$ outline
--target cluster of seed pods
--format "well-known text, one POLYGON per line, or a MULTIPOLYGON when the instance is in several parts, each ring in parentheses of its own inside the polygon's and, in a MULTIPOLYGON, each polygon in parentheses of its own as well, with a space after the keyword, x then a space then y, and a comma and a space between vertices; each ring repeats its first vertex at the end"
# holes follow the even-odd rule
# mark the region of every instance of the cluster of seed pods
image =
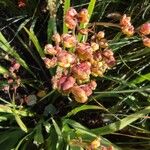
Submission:
POLYGON ((93 34, 89 40, 88 38, 88 42, 78 40, 78 34, 88 35, 89 29, 85 28, 80 28, 80 24, 87 24, 89 20, 89 17, 87 9, 82 9, 78 14, 74 8, 70 8, 66 13, 65 17, 65 21, 66 25, 69 30, 67 33, 60 35, 57 33, 53 35, 54 44, 49 44, 45 45, 45 50, 46 57, 42 59, 44 60, 45 64, 48 69, 56 67, 56 74, 52 77, 52 81, 53 89, 57 90, 61 93, 66 95, 71 94, 77 102, 81 103, 85 103, 88 99, 88 98, 92 93, 95 89, 97 85, 94 79, 96 77, 102 77, 106 70, 112 67, 115 63, 115 59, 112 51, 109 47, 107 40, 105 38, 105 33, 102 31, 93 34))
MULTIPOLYGON (((128 16, 128 18, 126 14, 124 14, 120 20, 120 26, 123 33, 128 36, 134 36, 132 35, 136 32, 136 28, 135 30, 134 27, 131 23, 131 17, 128 16)), ((148 22, 147 22, 143 24, 137 29, 137 33, 141 36, 144 46, 149 47, 150 47, 150 38, 148 37, 150 34, 150 23, 148 22)))
POLYGON ((4 78, 8 81, 7 82, 3 87, 2 90, 6 92, 10 91, 8 90, 12 90, 16 91, 16 90, 20 85, 20 78, 21 77, 17 76, 16 72, 17 73, 20 67, 20 64, 18 63, 14 60, 11 61, 11 66, 9 68, 9 72, 4 74, 4 76, 3 74, 4 78))

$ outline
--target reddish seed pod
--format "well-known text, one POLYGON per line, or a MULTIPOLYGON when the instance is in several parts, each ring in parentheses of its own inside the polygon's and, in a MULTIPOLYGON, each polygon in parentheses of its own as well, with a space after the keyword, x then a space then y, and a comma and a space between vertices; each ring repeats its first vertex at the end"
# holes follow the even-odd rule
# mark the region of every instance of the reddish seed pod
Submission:
POLYGON ((75 79, 71 76, 69 76, 69 78, 68 76, 64 82, 63 81, 62 87, 63 92, 64 91, 68 90, 73 87, 75 83, 75 79))
POLYGON ((149 35, 150 33, 150 23, 147 23, 143 24, 140 28, 140 32, 144 35, 149 35))
POLYGON ((76 17, 77 13, 75 9, 71 7, 66 13, 65 18, 65 22, 66 26, 70 29, 74 29, 77 25, 77 21, 76 17))
POLYGON ((66 12, 66 16, 69 16, 73 18, 74 17, 78 14, 77 13, 75 9, 71 7, 72 8, 68 8, 70 9, 66 12))
POLYGON ((150 48, 150 38, 147 37, 143 37, 143 42, 144 46, 145 46, 150 48))
POLYGON ((18 0, 18 7, 20 8, 24 8, 26 5, 26 1, 24 0, 18 0))

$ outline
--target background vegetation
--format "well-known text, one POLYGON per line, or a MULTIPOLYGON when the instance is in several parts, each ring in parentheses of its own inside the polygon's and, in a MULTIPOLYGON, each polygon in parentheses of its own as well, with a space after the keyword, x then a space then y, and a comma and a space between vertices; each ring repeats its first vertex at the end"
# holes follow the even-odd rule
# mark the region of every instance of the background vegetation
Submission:
POLYGON ((25 0, 25 7, 19 7, 17 0, 0 0, 0 75, 0 130, 0 148, 4 150, 34 149, 63 150, 81 150, 85 147, 89 146, 94 139, 99 139, 102 146, 110 147, 112 145, 115 150, 150 150, 150 122, 149 118, 150 108, 150 48, 144 46, 141 38, 137 35, 130 37, 125 37, 117 27, 103 23, 108 22, 114 24, 118 24, 118 20, 115 16, 126 14, 131 16, 134 27, 137 28, 142 24, 149 21, 150 11, 150 0, 91 0, 73 1, 67 0, 63 1, 55 0, 51 1, 37 0, 25 0), (94 26, 95 31, 104 30, 110 45, 114 53, 117 63, 115 67, 107 72, 103 78, 97 78, 98 86, 94 93, 86 104, 79 104, 60 94, 52 89, 50 81, 53 74, 52 70, 47 70, 41 57, 45 55, 43 50, 46 43, 51 43, 51 37, 56 30, 60 33, 66 32, 66 27, 62 28, 63 24, 63 18, 62 14, 66 11, 70 5, 78 10, 82 8, 88 8, 91 15, 90 23, 98 22, 102 24, 94 26), (4 77, 9 71, 10 64, 14 58, 21 66, 13 83, 8 83, 8 79, 4 77), (19 78, 19 86, 15 92, 14 88, 17 83, 19 78), (11 90, 3 91, 2 88, 9 86, 11 90), (25 98, 28 98, 28 102, 25 102, 25 98))

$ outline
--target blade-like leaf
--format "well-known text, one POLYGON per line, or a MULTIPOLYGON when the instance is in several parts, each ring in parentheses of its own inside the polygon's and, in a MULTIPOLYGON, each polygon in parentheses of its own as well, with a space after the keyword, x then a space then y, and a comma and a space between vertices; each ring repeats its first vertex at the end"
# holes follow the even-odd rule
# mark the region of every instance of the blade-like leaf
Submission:
POLYGON ((45 57, 45 55, 43 49, 42 49, 36 36, 33 31, 29 31, 25 26, 24 29, 33 43, 36 48, 36 49, 38 52, 41 58, 45 57))
POLYGON ((149 106, 144 109, 128 116, 118 121, 104 127, 99 128, 95 129, 92 129, 91 131, 96 134, 104 135, 108 134, 113 133, 122 129, 129 125, 133 122, 147 114, 150 113, 150 106, 149 106))
POLYGON ((99 106, 93 105, 82 105, 84 106, 77 107, 70 111, 65 117, 69 117, 76 114, 77 113, 81 111, 87 110, 91 109, 91 110, 95 109, 93 110, 104 109, 99 106))
POLYGON ((1 32, 0 33, 0 48, 5 51, 5 52, 9 54, 17 60, 20 65, 21 65, 33 75, 33 72, 31 71, 26 63, 19 55, 16 51, 16 50, 13 49, 5 38, 1 32))
MULTIPOLYGON (((66 13, 66 12, 70 6, 70 0, 65 0, 64 5, 64 17, 66 13)), ((63 33, 67 33, 68 31, 68 29, 65 23, 65 19, 63 22, 63 33)))
POLYGON ((34 137, 34 143, 37 145, 44 143, 44 138, 42 132, 42 127, 40 123, 36 128, 36 131, 34 137))
POLYGON ((144 82, 146 80, 150 81, 150 73, 148 73, 144 75, 141 75, 135 79, 130 82, 130 83, 137 84, 144 82))
POLYGON ((28 132, 28 130, 26 126, 23 122, 20 117, 17 113, 16 114, 14 110, 14 114, 16 121, 20 127, 24 132, 28 132))

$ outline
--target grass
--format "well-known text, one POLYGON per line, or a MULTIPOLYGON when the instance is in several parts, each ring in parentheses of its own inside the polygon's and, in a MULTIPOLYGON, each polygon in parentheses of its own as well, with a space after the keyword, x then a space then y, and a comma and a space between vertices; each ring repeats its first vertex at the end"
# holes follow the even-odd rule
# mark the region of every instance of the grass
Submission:
POLYGON ((105 73, 104 78, 97 78, 98 87, 87 103, 83 104, 79 104, 73 101, 69 98, 61 95, 56 91, 52 90, 50 81, 52 74, 55 70, 47 70, 42 59, 45 55, 43 51, 45 44, 51 42, 51 37, 57 30, 66 33, 68 30, 63 22, 63 16, 59 12, 55 18, 53 13, 49 11, 45 12, 46 3, 41 1, 27 1, 27 7, 22 9, 18 7, 14 0, 0 1, 1 11, 6 13, 0 17, 1 21, 0 26, 0 87, 4 87, 4 85, 8 85, 7 79, 2 76, 8 73, 12 58, 21 64, 21 71, 17 72, 17 76, 19 76, 21 80, 20 86, 15 93, 11 88, 8 92, 0 91, 0 147, 4 150, 12 149, 16 150, 23 149, 34 149, 61 150, 65 149, 74 150, 74 149, 81 150, 85 147, 89 146, 91 142, 97 138, 101 138, 101 144, 107 147, 111 145, 117 150, 138 150, 142 149, 149 150, 150 130, 149 122, 150 106, 150 71, 150 49, 143 46, 141 38, 137 34, 128 38, 123 35, 117 26, 118 22, 115 18, 107 18, 108 14, 116 12, 122 14, 126 13, 132 17, 132 21, 135 27, 138 27, 145 22, 149 22, 150 8, 149 0, 129 0, 128 3, 124 0, 110 0, 102 1, 86 0, 81 3, 67 0, 63 4, 57 3, 57 11, 64 13, 71 5, 79 10, 84 7, 88 8, 89 13, 91 18, 90 23, 96 22, 94 27, 94 31, 105 30, 108 40, 117 60, 117 64, 112 69, 105 73), (29 95, 34 95, 38 98, 36 104, 31 106, 26 103, 20 104, 18 101, 29 95), (46 92, 41 97, 37 96, 40 91, 46 92), (43 22, 43 16, 46 18, 40 31, 41 24, 40 21, 43 22), (113 23, 105 25, 106 22, 113 23), (89 128, 93 125, 96 128, 89 128), (56 19, 61 17, 61 20, 56 19), (63 26, 63 29, 58 28, 63 26))

